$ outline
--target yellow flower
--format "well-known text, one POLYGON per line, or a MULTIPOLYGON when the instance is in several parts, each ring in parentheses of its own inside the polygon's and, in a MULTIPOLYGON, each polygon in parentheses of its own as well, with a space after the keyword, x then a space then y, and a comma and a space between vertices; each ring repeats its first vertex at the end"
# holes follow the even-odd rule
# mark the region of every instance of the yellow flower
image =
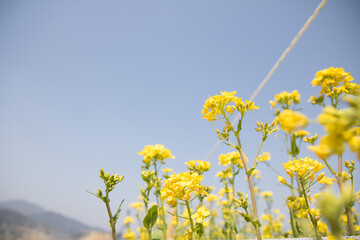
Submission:
POLYGON ((360 136, 353 136, 353 138, 352 136, 348 142, 349 147, 351 151, 357 153, 358 158, 360 161, 360 136))
POLYGON ((214 176, 219 177, 222 179, 228 178, 232 178, 233 176, 232 172, 231 171, 231 167, 226 168, 228 169, 219 172, 214 176))
POLYGON ((124 219, 124 224, 126 225, 132 223, 136 222, 135 221, 132 217, 128 216, 127 215, 124 219))
POLYGON ((232 103, 236 97, 236 95, 235 97, 236 91, 230 92, 223 91, 222 93, 221 91, 221 95, 216 95, 212 97, 210 95, 209 97, 205 102, 203 109, 200 114, 203 114, 203 118, 209 120, 207 121, 214 122, 216 119, 216 117, 223 114, 224 108, 226 108, 228 104, 232 103))
POLYGON ((209 120, 207 121, 213 122, 218 119, 222 119, 226 113, 232 115, 235 109, 244 115, 248 110, 252 111, 259 108, 259 107, 255 105, 252 101, 247 101, 243 102, 242 98, 235 97, 236 91, 230 92, 224 91, 219 95, 211 96, 206 100, 202 110, 200 114, 203 114, 203 118, 209 120))
POLYGON ((290 110, 285 109, 285 110, 280 113, 276 119, 275 119, 277 123, 279 123, 281 128, 286 132, 289 133, 293 131, 298 128, 306 126, 308 122, 308 118, 303 114, 290 110))
POLYGON ((137 235, 136 237, 136 234, 129 229, 127 229, 125 234, 124 234, 121 236, 125 239, 136 239, 137 235))
POLYGON ((164 181, 164 186, 161 190, 161 198, 162 200, 166 199, 166 203, 170 206, 175 206, 178 200, 186 201, 190 200, 192 195, 207 196, 206 187, 199 184, 204 177, 195 172, 194 173, 186 172, 177 174, 173 173, 169 178, 164 181))
POLYGON ((143 204, 143 202, 136 202, 129 204, 129 206, 130 208, 134 208, 138 210, 136 211, 142 211, 143 209, 142 210, 143 204))
POLYGON ((302 218, 307 218, 309 211, 309 209, 299 209, 298 213, 296 215, 297 217, 302 218))
POLYGON ((320 94, 336 99, 342 94, 358 95, 360 87, 358 84, 352 83, 353 78, 349 73, 345 72, 343 68, 337 68, 331 67, 317 72, 314 79, 312 81, 312 86, 321 86, 320 94))
POLYGON ((165 168, 161 170, 166 174, 167 174, 172 171, 174 170, 170 168, 165 168))
POLYGON ((144 149, 137 154, 145 156, 143 162, 148 165, 150 165, 152 160, 157 161, 162 161, 167 158, 175 158, 171 153, 171 151, 160 144, 157 144, 153 146, 151 145, 146 145, 144 149))
POLYGON ((297 92, 299 91, 295 90, 291 93, 284 91, 278 94, 275 94, 274 101, 269 101, 270 105, 271 103, 271 108, 273 108, 278 104, 282 106, 282 108, 287 109, 292 103, 297 104, 299 104, 301 100, 301 95, 297 92))
POLYGON ((265 198, 272 198, 273 197, 273 193, 270 191, 265 191, 261 193, 261 196, 265 198))
POLYGON ((316 160, 315 161, 309 158, 310 157, 307 157, 303 158, 290 160, 286 163, 283 163, 283 166, 287 173, 290 177, 294 176, 298 179, 300 178, 304 178, 307 176, 312 176, 311 180, 313 180, 314 174, 316 173, 325 167, 325 165, 321 163, 316 160))
MULTIPOLYGON (((219 157, 219 163, 217 164, 225 166, 231 165, 234 165, 242 169, 244 166, 242 161, 240 157, 240 155, 238 151, 234 151, 224 154, 220 154, 219 157)), ((248 161, 247 157, 245 155, 245 160, 248 161)))
POLYGON ((198 172, 200 174, 209 170, 211 166, 211 164, 210 163, 206 161, 196 160, 192 160, 184 163, 188 166, 188 170, 198 172))
POLYGON ((193 213, 191 217, 196 220, 197 223, 201 223, 203 220, 209 216, 210 216, 211 212, 205 207, 199 207, 195 213, 194 214, 193 213))
POLYGON ((209 194, 206 199, 208 202, 213 202, 218 200, 220 199, 216 196, 218 195, 213 194, 209 194))
POLYGON ((278 176, 278 181, 283 184, 287 184, 287 183, 284 177, 280 176, 278 176))
POLYGON ((336 179, 332 178, 329 178, 325 176, 320 180, 319 179, 318 183, 323 184, 329 186, 331 186, 335 181, 336 183, 336 179))
POLYGON ((271 156, 269 152, 263 152, 263 154, 259 156, 259 162, 263 162, 268 161, 271 159, 271 156))
POLYGON ((318 134, 314 134, 316 135, 309 137, 305 137, 304 136, 303 141, 307 143, 314 144, 318 137, 318 134))
POLYGON ((310 134, 308 131, 300 129, 300 130, 295 131, 294 134, 295 137, 300 137, 301 138, 310 134))
POLYGON ((319 220, 317 223, 317 227, 319 232, 323 235, 328 235, 329 233, 329 231, 327 225, 323 222, 319 220))

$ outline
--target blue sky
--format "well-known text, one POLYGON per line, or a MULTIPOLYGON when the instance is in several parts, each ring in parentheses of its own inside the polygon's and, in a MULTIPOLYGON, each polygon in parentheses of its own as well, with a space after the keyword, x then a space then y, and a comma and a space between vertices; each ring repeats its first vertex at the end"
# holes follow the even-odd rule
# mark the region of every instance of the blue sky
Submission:
MULTIPOLYGON (((141 157, 136 154, 147 144, 163 144, 171 150, 176 159, 170 159, 166 165, 178 172, 186 170, 184 162, 194 159, 203 159, 217 141, 215 130, 219 125, 212 125, 200 115, 202 105, 209 96, 224 91, 237 91, 237 96, 248 99, 321 1, 291 1, 283 0, 261 1, 246 0, 212 1, 207 0, 189 1, 73 1, 17 1, 3 0, 0 4, 0 200, 24 199, 92 225, 107 228, 107 216, 102 202, 85 192, 103 187, 98 174, 99 168, 125 175, 124 180, 112 194, 114 207, 125 197, 125 206, 137 200, 138 185, 143 185, 140 176, 141 157)), ((297 89, 302 95, 304 112, 314 119, 321 110, 306 103, 307 99, 318 91, 310 83, 317 71, 331 66, 340 67, 351 73, 358 84, 360 76, 360 2, 356 0, 330 0, 255 100, 260 109, 246 117, 242 140, 247 156, 254 156, 261 137, 254 130, 257 120, 270 122, 274 118, 268 102, 277 93, 297 89)), ((273 166, 279 169, 287 158, 282 145, 282 134, 270 138, 262 150, 271 152, 273 166)), ((275 173, 260 165, 262 173, 261 190, 274 190, 279 193, 275 197, 280 207, 287 190, 277 183, 275 173)), ((213 168, 204 178, 205 184, 220 186, 214 176, 221 168, 217 164, 217 156, 230 150, 222 144, 210 159, 213 168)), ((247 191, 242 176, 237 183, 240 190, 247 191)), ((322 129, 314 125, 308 127, 320 133, 322 129)))

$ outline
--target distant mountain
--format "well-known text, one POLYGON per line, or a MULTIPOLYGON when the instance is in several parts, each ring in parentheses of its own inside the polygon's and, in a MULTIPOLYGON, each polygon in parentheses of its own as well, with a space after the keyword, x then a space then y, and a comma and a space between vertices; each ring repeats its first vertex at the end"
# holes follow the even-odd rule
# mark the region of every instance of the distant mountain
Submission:
POLYGON ((36 205, 25 201, 19 200, 11 200, 13 201, 9 201, 1 203, 0 204, 0 209, 8 209, 17 211, 27 216, 34 214, 39 214, 44 213, 47 211, 45 209, 36 205))
POLYGON ((33 221, 28 218, 28 217, 21 213, 10 209, 0 209, 0 225, 4 224, 9 225, 14 225, 28 227, 36 227, 37 224, 33 221))
POLYGON ((102 232, 102 230, 88 226, 76 220, 64 216, 58 213, 48 211, 34 204, 24 201, 9 201, 7 202, 0 203, 0 226, 0 239, 4 239, 1 235, 6 233, 5 229, 16 229, 19 233, 20 229, 37 229, 42 232, 43 235, 48 235, 55 239, 67 240, 70 239, 77 239, 91 232, 102 232), (6 226, 4 231, 4 226, 6 226))

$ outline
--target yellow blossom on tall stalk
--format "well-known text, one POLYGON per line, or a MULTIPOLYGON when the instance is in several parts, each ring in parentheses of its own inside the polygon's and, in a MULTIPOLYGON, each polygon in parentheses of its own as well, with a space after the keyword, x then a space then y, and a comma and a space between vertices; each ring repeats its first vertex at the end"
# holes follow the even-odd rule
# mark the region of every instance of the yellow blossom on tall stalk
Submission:
POLYGON ((206 190, 206 186, 200 185, 203 176, 197 173, 183 172, 178 174, 173 173, 169 178, 164 181, 164 186, 161 190, 161 199, 164 200, 166 199, 166 203, 170 206, 175 206, 179 200, 184 201, 190 201, 192 197, 201 196, 205 196, 208 194, 206 190))
MULTIPOLYGON (((229 146, 234 149, 239 153, 240 159, 244 167, 248 181, 251 198, 253 213, 253 219, 251 222, 255 230, 257 238, 259 240, 261 239, 260 226, 257 209, 254 188, 251 172, 257 167, 259 153, 263 143, 269 135, 277 130, 275 127, 275 123, 269 124, 257 123, 256 131, 262 132, 262 140, 255 158, 250 168, 248 167, 242 147, 240 137, 240 132, 242 129, 242 123, 244 117, 248 111, 252 111, 260 108, 251 101, 246 100, 245 103, 241 98, 235 97, 236 91, 230 92, 223 91, 220 95, 211 96, 206 100, 202 110, 203 118, 213 123, 216 120, 223 121, 225 125, 222 131, 216 130, 219 139, 224 141, 229 146), (230 122, 230 118, 237 112, 240 118, 235 126, 230 122), (231 133, 236 137, 236 144, 231 143, 230 139, 229 139, 231 133)), ((235 231, 230 233, 229 238, 232 239, 235 237, 235 231)), ((233 176, 235 176, 236 171, 232 171, 233 176)), ((223 172, 222 176, 226 176, 223 172)))
MULTIPOLYGON (((137 154, 143 156, 143 161, 144 165, 142 167, 142 178, 146 184, 146 189, 141 188, 140 192, 143 198, 145 209, 145 213, 146 215, 144 219, 150 219, 149 212, 150 211, 148 206, 149 202, 149 195, 153 188, 155 188, 155 194, 157 201, 160 206, 160 210, 161 226, 163 234, 163 238, 166 239, 167 237, 167 226, 165 218, 165 210, 162 201, 160 201, 160 191, 162 183, 162 179, 159 177, 159 173, 161 165, 166 163, 163 161, 168 158, 175 158, 172 154, 170 150, 164 147, 164 145, 158 144, 153 145, 146 145, 143 150, 137 154), (154 170, 150 170, 151 165, 154 170)), ((148 237, 151 239, 151 228, 152 228, 151 224, 147 224, 148 237)), ((170 169, 165 169, 168 170, 170 171, 170 169)), ((149 222, 149 220, 146 221, 149 222)))
MULTIPOLYGON (((350 73, 345 72, 343 68, 336 68, 330 67, 330 68, 317 72, 315 78, 312 82, 313 86, 321 86, 320 97, 312 96, 309 101, 315 104, 325 106, 324 101, 326 96, 330 99, 331 107, 326 107, 323 112, 318 118, 318 122, 324 126, 327 134, 322 136, 318 145, 308 147, 324 161, 329 169, 337 179, 338 186, 343 197, 345 193, 343 183, 342 166, 343 168, 342 155, 345 150, 345 143, 347 143, 351 151, 357 153, 358 160, 360 161, 360 141, 358 140, 360 135, 358 130, 360 117, 360 99, 359 95, 360 91, 360 84, 352 83, 353 79, 350 73), (335 154, 338 156, 338 168, 336 172, 327 161, 330 156, 335 154), (351 107, 339 110, 339 105, 344 98, 351 107)), ((354 235, 354 225, 352 219, 351 204, 345 207, 346 212, 348 228, 351 235, 354 235)))
MULTIPOLYGON (((299 186, 298 190, 300 194, 300 197, 293 196, 289 197, 287 201, 288 208, 296 211, 292 212, 299 218, 304 218, 308 220, 308 224, 309 222, 318 240, 321 236, 319 232, 317 224, 319 220, 320 212, 318 209, 310 207, 310 203, 314 200, 310 195, 310 187, 314 185, 315 182, 320 181, 324 178, 324 173, 320 173, 316 178, 316 174, 326 166, 317 160, 314 160, 308 157, 290 160, 286 163, 283 163, 283 166, 287 174, 290 178, 294 179, 298 182, 299 186)), ((283 177, 279 176, 279 181, 284 184, 288 185, 286 181, 283 177)))
POLYGON ((197 223, 201 223, 202 220, 210 215, 209 211, 205 207, 201 206, 202 200, 208 195, 207 186, 201 185, 201 181, 204 177, 196 172, 183 172, 178 174, 173 173, 169 178, 164 181, 164 186, 161 190, 161 201, 165 200, 168 205, 172 207, 179 203, 184 204, 186 207, 187 215, 186 219, 188 219, 190 223, 192 239, 194 239, 195 233, 195 226, 193 220, 194 218, 197 223), (193 214, 190 208, 190 202, 193 202, 195 198, 199 198, 200 204, 196 210, 193 214))
POLYGON ((198 174, 202 174, 210 169, 211 165, 209 162, 200 160, 192 160, 188 162, 185 162, 185 165, 187 165, 189 170, 192 172, 197 172, 198 174))
POLYGON ((290 133, 297 129, 305 127, 308 123, 308 119, 305 115, 298 112, 286 109, 280 113, 275 120, 286 133, 290 133))
POLYGON ((278 94, 275 94, 274 100, 269 102, 271 106, 271 108, 273 108, 277 105, 279 105, 284 109, 289 109, 291 104, 294 103, 295 105, 300 103, 301 99, 301 95, 299 94, 297 90, 292 91, 291 93, 284 91, 278 94))
POLYGON ((165 145, 157 144, 153 145, 146 145, 144 149, 137 154, 145 156, 143 162, 150 165, 153 160, 162 162, 164 159, 171 158, 176 158, 170 153, 172 152, 168 149, 163 146, 165 145))
POLYGON ((298 179, 303 178, 310 177, 313 182, 313 180, 315 175, 313 175, 323 169, 325 165, 319 162, 308 157, 304 158, 296 159, 288 161, 287 163, 283 163, 283 166, 289 176, 290 177, 294 177, 298 179))
POLYGON ((352 83, 353 77, 347 72, 345 72, 343 68, 337 68, 331 67, 317 72, 312 82, 313 87, 317 86, 321 86, 320 95, 317 97, 316 95, 312 96, 309 100, 312 104, 316 104, 324 106, 324 96, 330 97, 331 105, 336 108, 346 94, 353 95, 358 95, 360 92, 360 87, 357 83, 352 83))

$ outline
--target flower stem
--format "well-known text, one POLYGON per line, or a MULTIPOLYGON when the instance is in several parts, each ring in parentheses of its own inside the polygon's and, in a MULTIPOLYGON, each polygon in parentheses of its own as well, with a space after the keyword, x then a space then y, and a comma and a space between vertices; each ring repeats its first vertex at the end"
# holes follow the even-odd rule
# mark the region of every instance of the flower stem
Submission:
MULTIPOLYGON (((311 213, 309 212, 308 214, 310 218, 311 222, 313 226, 314 231, 317 239, 320 240, 321 240, 321 236, 318 231, 317 226, 317 222, 313 217, 311 213)), ((304 185, 303 181, 299 180, 301 181, 299 181, 302 189, 302 193, 303 195, 305 200, 306 206, 308 209, 310 211, 310 207, 308 201, 307 195, 305 189, 304 190, 304 185)))
POLYGON ((115 225, 111 211, 109 204, 108 195, 108 193, 106 193, 106 197, 107 201, 105 201, 106 206, 110 222, 110 223, 112 230, 112 236, 113 240, 116 240, 116 234, 115 225))
MULTIPOLYGON (((340 153, 338 156, 338 165, 337 180, 340 192, 343 197, 344 197, 345 194, 342 182, 342 174, 341 176, 342 170, 342 156, 340 153)), ((347 218, 347 223, 349 230, 350 236, 354 236, 355 234, 353 224, 353 220, 351 214, 351 210, 349 206, 345 206, 345 210, 347 218)), ((352 192, 351 193, 352 195, 352 192)))
MULTIPOLYGON (((248 168, 243 151, 242 150, 240 138, 238 133, 235 133, 238 145, 238 150, 240 154, 242 162, 244 166, 247 176, 249 187, 251 198, 253 210, 253 212, 255 220, 258 220, 258 213, 255 195, 252 177, 251 172, 249 175, 248 172, 248 168)), ((257 240, 261 240, 262 239, 260 231, 260 229, 257 225, 255 226, 254 226, 257 238, 257 240)))
POLYGON ((188 201, 185 201, 186 207, 187 207, 187 211, 189 216, 189 218, 191 229, 192 238, 190 239, 195 240, 195 236, 194 238, 195 234, 194 225, 191 215, 192 215, 191 212, 190 206, 188 201))

